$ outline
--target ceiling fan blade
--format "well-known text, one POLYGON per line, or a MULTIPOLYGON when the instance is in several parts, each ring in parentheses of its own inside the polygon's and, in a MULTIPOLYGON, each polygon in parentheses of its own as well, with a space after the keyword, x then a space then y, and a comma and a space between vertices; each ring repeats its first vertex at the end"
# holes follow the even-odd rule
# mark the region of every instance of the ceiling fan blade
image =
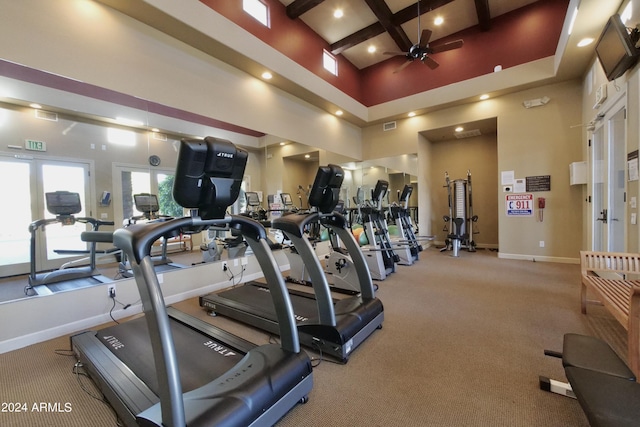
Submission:
POLYGON ((399 72, 403 70, 405 68, 414 61, 412 60, 407 60, 399 67, 393 72, 394 74, 399 72))
POLYGON ((396 56, 398 55, 402 55, 406 56, 408 54, 405 52, 384 52, 381 54, 386 55, 392 55, 396 56))
POLYGON ((454 41, 446 43, 445 43, 441 45, 433 47, 430 47, 431 53, 436 53, 457 49, 463 46, 464 43, 462 39, 454 41))
POLYGON ((435 60, 428 56, 424 56, 422 59, 422 62, 426 65, 432 70, 438 67, 439 65, 439 63, 435 61, 435 60))
POLYGON ((424 49, 427 45, 431 37, 432 33, 432 31, 428 29, 424 29, 421 34, 419 41, 419 46, 424 49))

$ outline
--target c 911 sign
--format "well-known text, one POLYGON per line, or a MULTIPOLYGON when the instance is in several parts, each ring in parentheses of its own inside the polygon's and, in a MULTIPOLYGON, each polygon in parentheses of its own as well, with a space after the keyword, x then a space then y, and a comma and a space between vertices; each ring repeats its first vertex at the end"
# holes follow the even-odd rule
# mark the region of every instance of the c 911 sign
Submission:
POLYGON ((505 196, 505 208, 507 216, 533 216, 533 194, 527 193, 525 194, 513 194, 505 196))

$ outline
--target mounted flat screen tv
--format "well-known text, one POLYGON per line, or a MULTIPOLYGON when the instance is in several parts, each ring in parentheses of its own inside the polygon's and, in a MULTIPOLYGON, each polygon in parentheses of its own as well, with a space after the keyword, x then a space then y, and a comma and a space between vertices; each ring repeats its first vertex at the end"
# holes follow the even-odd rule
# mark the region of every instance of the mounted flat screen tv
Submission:
POLYGON ((615 13, 608 21, 596 45, 596 53, 608 80, 611 81, 621 76, 637 62, 639 52, 635 45, 638 39, 638 29, 633 29, 630 33, 623 23, 619 15, 615 13))

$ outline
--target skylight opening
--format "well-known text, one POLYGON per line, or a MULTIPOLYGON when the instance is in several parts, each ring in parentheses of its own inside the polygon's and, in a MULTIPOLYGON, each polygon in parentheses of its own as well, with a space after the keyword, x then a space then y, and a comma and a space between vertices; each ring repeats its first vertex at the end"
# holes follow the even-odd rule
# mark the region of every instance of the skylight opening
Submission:
POLYGON ((338 74, 338 70, 337 61, 335 57, 328 52, 329 51, 324 50, 323 53, 323 64, 324 68, 333 74, 337 76, 338 74))
POLYGON ((268 7, 263 1, 259 0, 243 0, 243 10, 253 17, 266 27, 269 27, 269 12, 268 7))

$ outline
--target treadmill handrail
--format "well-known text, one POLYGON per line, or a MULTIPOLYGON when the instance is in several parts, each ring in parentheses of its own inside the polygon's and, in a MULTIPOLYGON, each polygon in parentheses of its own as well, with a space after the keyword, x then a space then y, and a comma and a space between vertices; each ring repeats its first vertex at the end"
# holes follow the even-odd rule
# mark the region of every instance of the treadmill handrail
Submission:
POLYGON ((163 423, 168 426, 184 426, 186 417, 184 401, 174 342, 162 292, 150 253, 151 245, 155 240, 176 230, 214 225, 229 224, 245 233, 245 238, 251 247, 265 275, 273 299, 280 328, 281 346, 284 350, 296 353, 300 352, 300 345, 293 311, 282 276, 274 257, 266 241, 266 233, 260 224, 249 218, 238 216, 229 216, 222 219, 203 220, 198 217, 186 217, 144 226, 133 226, 116 230, 113 234, 114 245, 122 250, 135 262, 131 263, 147 322, 158 379, 160 403, 163 423))
POLYGON ((310 214, 290 215, 272 220, 272 227, 287 233, 294 247, 302 259, 307 268, 316 299, 319 320, 321 324, 325 325, 336 326, 336 321, 334 306, 326 276, 314 250, 309 240, 303 231, 305 225, 311 222, 319 220, 320 215, 317 213, 308 213, 310 214))
POLYGON ((280 230, 290 235, 294 235, 300 239, 304 233, 304 227, 310 223, 318 221, 319 214, 316 211, 311 213, 308 213, 283 216, 272 220, 272 227, 280 230))

